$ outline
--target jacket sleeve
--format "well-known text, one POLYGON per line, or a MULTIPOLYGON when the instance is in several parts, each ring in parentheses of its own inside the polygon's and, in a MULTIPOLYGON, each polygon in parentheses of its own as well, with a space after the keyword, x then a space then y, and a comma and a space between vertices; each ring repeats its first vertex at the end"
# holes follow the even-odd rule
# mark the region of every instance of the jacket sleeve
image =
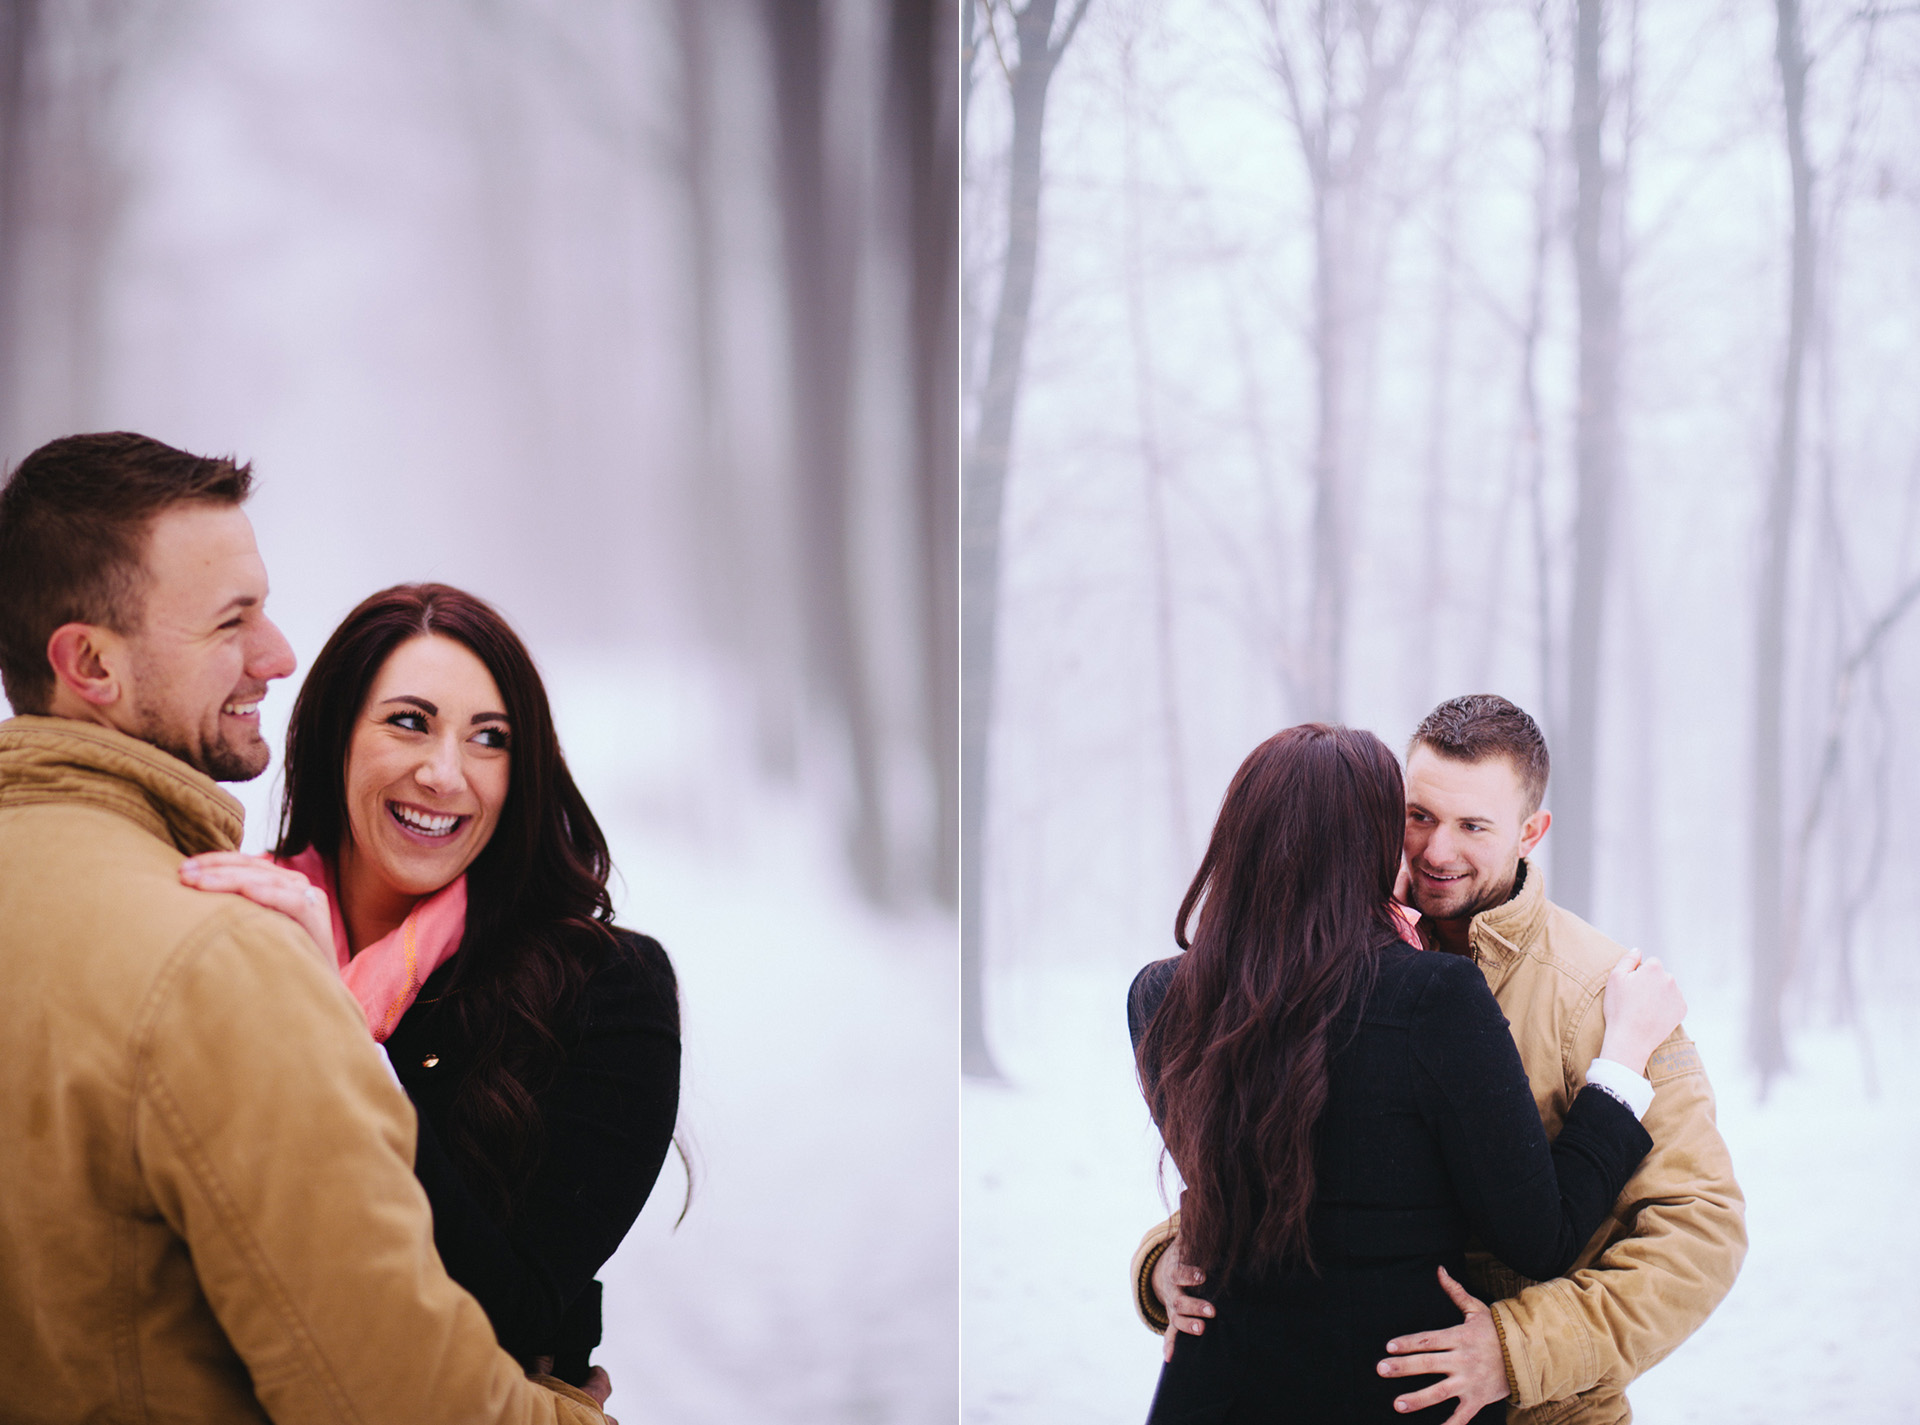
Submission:
POLYGON ((412 1171, 414 1120, 346 990, 293 941, 299 930, 270 912, 238 906, 207 923, 176 951, 143 1006, 135 1049, 135 1170, 138 1187, 187 1246, 200 1289, 245 1366, 260 1404, 278 1425, 345 1421, 401 1425, 467 1422, 600 1424, 601 1414, 582 1395, 533 1383, 499 1346, 477 1302, 448 1278, 433 1249, 428 1203, 412 1171))
MULTIPOLYGON (((1169 1323, 1166 1310, 1151 1286, 1151 1273, 1178 1232, 1179 1216, 1177 1210, 1167 1221, 1149 1230, 1134 1254, 1131 1269, 1135 1310, 1149 1330, 1158 1335, 1165 1331, 1169 1323)), ((1127 1015, 1130 1040, 1136 1051, 1169 987, 1181 958, 1174 957, 1148 964, 1135 977, 1128 990, 1127 1015)))
POLYGON ((1157 1335, 1164 1333, 1169 1323, 1167 1309, 1154 1290, 1151 1281, 1151 1276, 1161 1257, 1178 1234, 1179 1214, 1177 1210, 1168 1220, 1148 1230, 1136 1250, 1131 1265, 1134 1305, 1137 1314, 1150 1331, 1157 1335))
POLYGON ((675 982, 670 963, 656 942, 632 936, 628 953, 597 972, 582 994, 580 1028, 553 1083, 537 1097, 544 1125, 543 1152, 518 1211, 505 1228, 495 1223, 423 1115, 415 1167, 432 1205, 436 1244, 449 1273, 479 1299, 506 1350, 523 1359, 553 1352, 562 1317, 625 1237, 652 1190, 670 1146, 677 1115, 680 1048, 675 982))
POLYGON ((1415 1099, 1438 1144, 1454 1193, 1476 1235, 1506 1264, 1536 1279, 1553 1278, 1572 1266, 1652 1143, 1646 1131, 1623 1104, 1597 1089, 1582 1089, 1550 1146, 1517 1048, 1486 981, 1469 960, 1433 957, 1423 963, 1429 973, 1411 1025, 1415 1099))
MULTIPOLYGON (((1614 1216, 1625 1230, 1591 1261, 1566 1278, 1531 1285, 1492 1306, 1505 1341, 1517 1407, 1573 1397, 1601 1385, 1620 1388, 1664 1358, 1704 1322, 1730 1289, 1745 1255, 1744 1201, 1715 1121, 1713 1094, 1695 1045, 1678 1030, 1648 1062, 1656 1097, 1643 1122, 1655 1144, 1614 1205, 1614 1216)), ((1597 1053, 1603 1025, 1595 1022, 1581 1035, 1582 1067, 1597 1053)))

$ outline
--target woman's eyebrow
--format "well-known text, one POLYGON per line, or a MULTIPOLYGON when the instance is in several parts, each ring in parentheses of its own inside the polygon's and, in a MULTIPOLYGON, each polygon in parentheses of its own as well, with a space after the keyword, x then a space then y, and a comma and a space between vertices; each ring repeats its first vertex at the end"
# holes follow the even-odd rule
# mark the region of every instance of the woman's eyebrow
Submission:
POLYGON ((510 722, 508 715, 503 712, 483 712, 474 714, 470 720, 470 724, 478 724, 491 721, 510 722))
POLYGON ((398 695, 385 700, 382 705, 398 703, 412 705, 422 710, 430 716, 438 716, 438 707, 426 699, 411 695, 398 695))

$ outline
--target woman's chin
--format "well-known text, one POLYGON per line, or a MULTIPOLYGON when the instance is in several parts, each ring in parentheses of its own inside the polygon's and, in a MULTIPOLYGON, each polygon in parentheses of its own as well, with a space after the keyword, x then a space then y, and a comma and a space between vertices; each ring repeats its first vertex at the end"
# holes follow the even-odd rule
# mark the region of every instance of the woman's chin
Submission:
POLYGON ((376 859, 381 876, 393 890, 408 897, 422 898, 438 892, 450 884, 465 870, 470 858, 457 854, 450 847, 448 853, 425 856, 416 853, 403 855, 381 854, 376 859))

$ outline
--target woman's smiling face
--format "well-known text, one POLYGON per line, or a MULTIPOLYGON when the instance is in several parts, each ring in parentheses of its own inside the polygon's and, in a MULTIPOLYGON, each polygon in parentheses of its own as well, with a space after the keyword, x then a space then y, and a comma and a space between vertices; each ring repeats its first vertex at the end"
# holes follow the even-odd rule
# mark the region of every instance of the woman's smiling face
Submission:
POLYGON ((350 844, 341 850, 342 868, 354 867, 397 895, 420 898, 446 886, 466 870, 490 840, 508 792, 511 759, 510 730, 502 698, 485 664, 462 643, 436 635, 421 635, 397 646, 375 677, 349 740, 345 778, 350 844))

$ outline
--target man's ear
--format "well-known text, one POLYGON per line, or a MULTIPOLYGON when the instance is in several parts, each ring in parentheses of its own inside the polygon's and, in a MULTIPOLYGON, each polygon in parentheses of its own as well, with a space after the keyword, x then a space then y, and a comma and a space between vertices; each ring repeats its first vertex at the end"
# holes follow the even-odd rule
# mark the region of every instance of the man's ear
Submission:
POLYGON ((1552 812, 1543 809, 1535 812, 1523 823, 1519 845, 1519 850, 1522 857, 1529 855, 1549 829, 1552 819, 1552 812))
POLYGON ((118 635, 105 627, 75 622, 62 625, 50 636, 46 652, 57 682, 56 701, 62 690, 91 707, 106 708, 118 703, 125 690, 116 669, 124 643, 118 635))

